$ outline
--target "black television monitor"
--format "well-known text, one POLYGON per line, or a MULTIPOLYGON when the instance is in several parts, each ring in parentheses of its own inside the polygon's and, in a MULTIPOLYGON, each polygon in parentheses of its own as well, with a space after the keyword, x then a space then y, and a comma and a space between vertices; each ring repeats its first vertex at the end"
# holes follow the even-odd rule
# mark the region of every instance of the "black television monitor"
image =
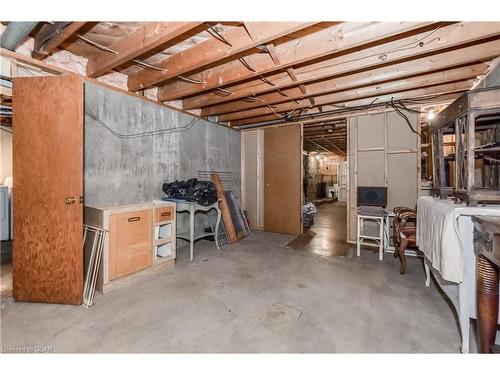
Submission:
POLYGON ((387 204, 387 187, 360 186, 359 185, 357 192, 357 206, 370 206, 381 207, 385 208, 387 204))

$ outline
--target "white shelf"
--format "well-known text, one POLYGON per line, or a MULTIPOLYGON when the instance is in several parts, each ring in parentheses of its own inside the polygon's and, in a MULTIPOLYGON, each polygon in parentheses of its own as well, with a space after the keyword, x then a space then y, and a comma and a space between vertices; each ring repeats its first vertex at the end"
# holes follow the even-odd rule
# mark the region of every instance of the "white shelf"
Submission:
POLYGON ((162 237, 154 240, 155 247, 163 244, 172 242, 172 237, 170 236, 165 236, 167 237, 162 237))
POLYGON ((160 258, 171 257, 172 255, 172 244, 171 242, 167 242, 159 245, 155 245, 155 249, 156 259, 160 258))

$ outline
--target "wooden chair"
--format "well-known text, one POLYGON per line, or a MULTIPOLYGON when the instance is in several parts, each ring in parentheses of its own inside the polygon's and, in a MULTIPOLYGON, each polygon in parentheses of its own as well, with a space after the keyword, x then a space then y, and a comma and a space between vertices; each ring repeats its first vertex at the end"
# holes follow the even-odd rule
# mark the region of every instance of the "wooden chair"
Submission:
POLYGON ((416 248, 416 211, 406 207, 397 207, 393 210, 396 215, 393 222, 393 238, 395 250, 393 255, 400 258, 400 275, 405 273, 406 264, 405 251, 407 247, 416 248))

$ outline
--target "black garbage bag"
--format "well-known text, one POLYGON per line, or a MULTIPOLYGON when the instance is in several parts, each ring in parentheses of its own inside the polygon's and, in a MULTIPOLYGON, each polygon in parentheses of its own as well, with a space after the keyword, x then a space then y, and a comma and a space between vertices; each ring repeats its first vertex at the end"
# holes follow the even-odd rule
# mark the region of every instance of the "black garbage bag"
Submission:
POLYGON ((214 204, 217 200, 217 194, 215 186, 211 181, 200 181, 195 178, 193 178, 186 181, 179 181, 177 180, 173 182, 163 184, 162 189, 165 194, 164 199, 175 199, 184 200, 197 203, 206 206, 214 204))

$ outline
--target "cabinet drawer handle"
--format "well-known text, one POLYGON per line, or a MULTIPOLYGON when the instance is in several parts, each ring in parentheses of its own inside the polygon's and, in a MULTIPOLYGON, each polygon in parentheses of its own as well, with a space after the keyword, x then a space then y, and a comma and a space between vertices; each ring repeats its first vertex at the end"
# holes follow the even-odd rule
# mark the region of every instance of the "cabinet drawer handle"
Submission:
POLYGON ((169 211, 167 212, 162 212, 161 215, 163 217, 172 215, 171 214, 171 212, 169 211))
POLYGON ((128 218, 128 222, 131 222, 140 221, 140 217, 139 217, 135 216, 137 217, 132 217, 128 218))

